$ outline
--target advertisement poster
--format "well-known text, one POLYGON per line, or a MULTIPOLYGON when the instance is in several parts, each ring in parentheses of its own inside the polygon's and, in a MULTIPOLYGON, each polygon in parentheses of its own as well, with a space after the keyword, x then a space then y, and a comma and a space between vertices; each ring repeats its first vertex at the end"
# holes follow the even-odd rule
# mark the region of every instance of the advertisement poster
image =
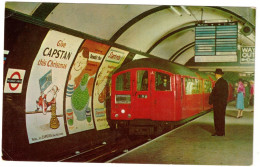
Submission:
POLYGON ((76 57, 69 74, 68 79, 66 93, 66 118, 69 134, 71 134, 87 130, 94 129, 93 113, 92 104, 92 94, 95 76, 99 66, 110 46, 107 45, 88 40, 86 40, 82 45, 76 57))
POLYGON ((108 52, 103 63, 102 64, 98 72, 97 78, 95 84, 93 100, 94 112, 94 117, 97 131, 98 130, 100 130, 109 128, 106 115, 106 105, 105 103, 106 99, 106 95, 110 90, 110 86, 108 82, 113 72, 121 65, 128 54, 128 51, 126 51, 112 47, 108 52))
POLYGON ((66 80, 66 77, 77 52, 77 51, 83 40, 83 39, 59 32, 50 30, 46 36, 39 50, 33 63, 29 79, 28 84, 26 95, 26 124, 29 143, 34 143, 46 140, 62 137, 66 135, 64 124, 64 119, 65 117, 63 113, 64 97, 64 92, 66 80))
POLYGON ((25 73, 25 70, 15 69, 13 69, 9 68, 7 73, 4 89, 4 93, 21 93, 22 91, 23 82, 25 73))

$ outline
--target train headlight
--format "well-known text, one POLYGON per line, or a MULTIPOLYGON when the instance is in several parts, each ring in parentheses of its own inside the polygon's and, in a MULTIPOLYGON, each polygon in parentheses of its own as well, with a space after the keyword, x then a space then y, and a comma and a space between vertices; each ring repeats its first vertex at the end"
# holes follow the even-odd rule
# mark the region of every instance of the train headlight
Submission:
POLYGON ((118 116, 118 114, 115 114, 116 119, 118 116))
POLYGON ((124 114, 125 112, 124 108, 123 110, 122 108, 121 113, 124 114))
POLYGON ((131 114, 128 114, 128 118, 131 118, 131 114))

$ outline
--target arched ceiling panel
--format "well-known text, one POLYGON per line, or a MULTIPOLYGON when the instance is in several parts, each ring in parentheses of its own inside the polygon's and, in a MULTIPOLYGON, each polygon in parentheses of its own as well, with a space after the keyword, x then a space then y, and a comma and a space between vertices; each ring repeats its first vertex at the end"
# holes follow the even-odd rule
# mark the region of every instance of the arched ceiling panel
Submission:
MULTIPOLYGON (((177 9, 181 15, 181 16, 172 11, 170 8, 159 11, 148 16, 137 22, 124 32, 115 42, 144 52, 148 51, 153 55, 166 59, 170 58, 180 47, 175 47, 176 45, 169 47, 171 45, 171 41, 178 41, 175 43, 179 43, 184 46, 191 41, 186 39, 194 39, 195 33, 189 35, 189 37, 185 36, 178 36, 178 35, 174 38, 175 34, 171 35, 174 37, 170 37, 169 36, 170 40, 166 38, 160 45, 160 43, 151 50, 148 48, 152 46, 160 39, 178 28, 189 25, 194 24, 201 21, 210 22, 218 22, 237 21, 241 19, 241 18, 234 16, 230 13, 224 11, 219 8, 209 7, 195 7, 185 7, 190 11, 191 15, 189 15, 180 7, 175 7, 176 11, 177 9), (165 43, 169 42, 169 44, 165 43)), ((242 10, 243 8, 239 9, 242 10)))
POLYGON ((178 33, 177 34, 166 39, 158 45, 157 46, 151 53, 151 54, 160 56, 160 57, 164 59, 168 59, 169 60, 173 55, 174 54, 184 46, 190 43, 194 42, 195 38, 194 33, 194 27, 193 29, 189 29, 178 33))
POLYGON ((59 4, 51 13, 46 19, 46 21, 60 25, 97 37, 101 39, 109 40, 120 28, 130 20, 142 13, 152 8, 154 8, 157 6, 147 5, 120 5, 98 4, 59 4))
POLYGON ((41 3, 37 2, 27 2, 29 3, 23 2, 25 3, 17 2, 6 2, 5 7, 9 9, 13 9, 12 10, 20 12, 28 15, 32 15, 33 13, 41 3))
POLYGON ((182 53, 182 55, 177 58, 176 59, 174 62, 180 64, 185 65, 187 61, 188 62, 192 57, 194 57, 195 52, 194 51, 194 47, 192 47, 186 50, 186 51, 182 53))
MULTIPOLYGON (((191 31, 188 36, 184 35, 183 33, 179 33, 176 31, 177 33, 173 34, 157 45, 151 52, 151 54, 167 59, 171 53, 170 54, 171 51, 174 56, 175 53, 180 51, 180 48, 184 46, 185 46, 191 42, 191 40, 195 41, 195 32, 191 31), (174 41, 175 42, 170 42, 170 41, 174 41), (179 44, 181 47, 178 46, 179 44)), ((197 20, 206 20, 206 22, 221 22, 232 21, 236 21, 240 20, 240 19, 230 15, 230 13, 224 12, 216 8, 202 7, 187 7, 191 12, 193 17, 197 20)), ((253 33, 249 36, 244 36, 244 35, 240 33, 239 36, 238 41, 240 45, 247 46, 254 46, 254 41, 255 41, 254 37, 254 33, 253 33)), ((183 55, 177 56, 179 56, 178 61, 180 61, 180 60, 183 55)), ((243 27, 242 26, 240 21, 239 24, 239 28, 243 27)), ((187 22, 187 19, 183 21, 187 22)), ((244 8, 240 8, 241 10, 244 8)), ((181 62, 185 64, 183 61, 181 62)))
MULTIPOLYGON (((186 6, 186 8, 192 14, 188 15, 182 6, 173 6, 178 10, 179 14, 175 12, 168 6, 142 5, 123 5, 74 3, 60 3, 48 11, 46 17, 41 17, 41 12, 37 9, 45 10, 49 6, 41 5, 44 3, 6 2, 6 8, 19 12, 33 18, 36 22, 45 20, 47 24, 62 26, 66 29, 81 33, 98 40, 106 40, 112 44, 124 46, 137 53, 150 54, 165 59, 170 59, 184 65, 185 60, 190 60, 189 56, 194 56, 193 46, 195 33, 194 32, 194 25, 199 22, 215 22, 238 21, 240 30, 244 24, 255 28, 255 9, 247 7, 212 7, 186 6)), ((239 32, 238 44, 242 46, 255 46, 255 32, 247 36, 239 32)))
POLYGON ((255 25, 255 14, 256 16, 255 10, 251 10, 256 8, 250 7, 223 7, 223 8, 238 14, 242 17, 249 21, 251 24, 255 25))
POLYGON ((144 18, 132 26, 121 35, 116 42, 117 43, 128 46, 137 50, 142 50, 140 51, 146 52, 156 41, 176 27, 178 27, 183 24, 183 20, 185 20, 185 22, 193 22, 194 18, 193 17, 186 14, 182 16, 180 16, 175 13, 170 9, 169 8, 157 12, 150 15, 144 18))

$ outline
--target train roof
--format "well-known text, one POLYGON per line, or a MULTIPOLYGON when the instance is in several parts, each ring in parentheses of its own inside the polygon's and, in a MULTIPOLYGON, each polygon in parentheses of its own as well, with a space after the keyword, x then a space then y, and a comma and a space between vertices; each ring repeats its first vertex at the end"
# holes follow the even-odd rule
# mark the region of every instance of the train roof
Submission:
POLYGON ((170 72, 176 74, 185 75, 187 76, 198 77, 195 72, 190 69, 186 67, 166 60, 154 58, 143 58, 145 59, 140 59, 132 61, 122 66, 115 71, 115 73, 117 73, 128 69, 135 68, 153 68, 162 70, 170 72))
POLYGON ((209 78, 210 76, 212 80, 217 81, 216 77, 214 77, 216 76, 212 74, 208 74, 209 76, 209 78))
POLYGON ((201 78, 210 80, 211 79, 215 81, 216 81, 216 79, 214 75, 199 71, 195 70, 194 70, 201 78))

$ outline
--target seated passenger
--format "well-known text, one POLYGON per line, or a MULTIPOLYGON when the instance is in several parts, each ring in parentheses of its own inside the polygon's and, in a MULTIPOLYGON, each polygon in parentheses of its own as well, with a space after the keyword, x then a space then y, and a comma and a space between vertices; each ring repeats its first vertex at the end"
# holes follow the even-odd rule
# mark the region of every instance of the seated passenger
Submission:
POLYGON ((158 87, 157 85, 157 90, 163 90, 161 91, 170 90, 170 84, 168 83, 171 83, 167 80, 166 76, 163 77, 163 81, 158 87))
POLYGON ((147 91, 148 89, 148 78, 144 78, 141 86, 141 91, 147 91))

